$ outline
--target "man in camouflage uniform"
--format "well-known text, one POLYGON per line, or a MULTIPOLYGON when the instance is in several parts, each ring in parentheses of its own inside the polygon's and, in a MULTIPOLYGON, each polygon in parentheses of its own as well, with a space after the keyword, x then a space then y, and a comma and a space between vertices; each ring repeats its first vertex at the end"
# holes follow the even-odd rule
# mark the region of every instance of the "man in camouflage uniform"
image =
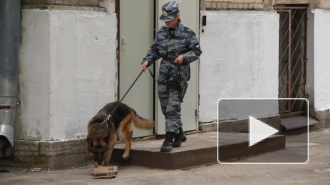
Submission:
POLYGON ((182 128, 181 115, 181 105, 183 98, 188 86, 188 82, 190 78, 190 63, 198 59, 201 53, 199 43, 195 35, 194 31, 187 26, 181 23, 178 5, 177 1, 171 1, 162 6, 162 15, 160 16, 160 20, 165 21, 166 25, 162 26, 158 31, 156 35, 151 48, 148 52, 142 63, 142 70, 144 70, 160 58, 162 58, 159 71, 158 82, 158 93, 161 105, 161 108, 166 120, 166 133, 165 140, 161 148, 161 152, 170 152, 172 147, 179 147, 186 139, 182 128))

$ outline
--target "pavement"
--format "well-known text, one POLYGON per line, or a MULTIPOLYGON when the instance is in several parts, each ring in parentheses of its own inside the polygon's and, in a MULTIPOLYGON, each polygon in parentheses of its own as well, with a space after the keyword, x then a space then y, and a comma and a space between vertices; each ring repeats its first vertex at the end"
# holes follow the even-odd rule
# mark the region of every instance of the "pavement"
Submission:
MULTIPOLYGON (((248 184, 282 184, 297 185, 305 184, 330 185, 330 130, 329 130, 315 131, 311 132, 309 136, 310 145, 309 146, 309 162, 306 164, 221 164, 215 163, 182 169, 172 170, 167 170, 143 167, 135 166, 118 166, 118 177, 111 179, 94 179, 91 175, 92 167, 91 163, 84 166, 69 169, 52 171, 41 171, 37 168, 23 169, 8 169, 9 173, 0 173, 0 184, 9 185, 13 185, 17 184, 21 185, 52 184, 72 185, 77 184, 81 185, 96 184, 141 184, 145 185, 158 184, 248 184)), ((286 149, 258 155, 238 160, 244 162, 266 161, 272 158, 279 158, 288 153, 300 155, 301 148, 306 148, 306 145, 300 143, 292 144, 296 140, 298 141, 303 135, 287 135, 286 139, 290 144, 286 149)))

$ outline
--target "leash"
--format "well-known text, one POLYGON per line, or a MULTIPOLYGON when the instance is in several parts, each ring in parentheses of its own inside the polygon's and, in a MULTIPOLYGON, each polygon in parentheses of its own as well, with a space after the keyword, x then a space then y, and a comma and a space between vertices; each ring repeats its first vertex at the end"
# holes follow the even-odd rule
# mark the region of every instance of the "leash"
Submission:
POLYGON ((150 69, 148 68, 150 74, 154 81, 155 82, 156 82, 155 77, 154 73, 153 75, 150 69))
POLYGON ((117 104, 115 108, 113 110, 107 117, 105 120, 106 124, 107 123, 112 115, 118 107, 119 105, 131 89, 139 78, 144 71, 142 70, 138 76, 132 84, 125 94, 120 100, 117 104))

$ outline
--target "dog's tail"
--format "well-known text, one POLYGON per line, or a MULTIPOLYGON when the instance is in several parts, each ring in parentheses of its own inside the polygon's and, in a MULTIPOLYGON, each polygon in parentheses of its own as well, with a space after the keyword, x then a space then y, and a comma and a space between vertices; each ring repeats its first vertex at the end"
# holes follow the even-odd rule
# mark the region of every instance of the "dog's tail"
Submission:
POLYGON ((153 120, 148 120, 141 117, 134 111, 134 116, 133 120, 134 124, 137 128, 149 130, 154 128, 155 124, 153 120))

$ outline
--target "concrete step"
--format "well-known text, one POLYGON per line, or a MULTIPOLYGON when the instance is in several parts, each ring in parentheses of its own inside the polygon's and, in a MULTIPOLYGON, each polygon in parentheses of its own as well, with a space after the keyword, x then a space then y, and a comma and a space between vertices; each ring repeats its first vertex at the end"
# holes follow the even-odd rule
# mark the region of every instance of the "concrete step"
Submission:
POLYGON ((309 126, 316 125, 319 121, 311 117, 308 118, 308 120, 307 120, 307 116, 303 115, 305 116, 299 116, 284 118, 281 119, 281 124, 286 130, 290 130, 300 128, 309 126))
MULTIPOLYGON (((125 145, 120 143, 116 145, 112 155, 112 164, 124 165, 125 164, 156 168, 167 169, 176 169, 217 162, 217 132, 208 132, 204 133, 199 133, 187 135, 187 141, 183 143, 181 147, 177 148, 173 148, 172 152, 166 153, 160 152, 160 148, 164 140, 151 140, 147 141, 133 142, 131 148, 130 159, 126 161, 121 160, 125 145)), ((220 161, 228 161, 257 154, 265 153, 285 148, 285 136, 277 135, 272 136, 249 148, 248 141, 249 136, 248 133, 219 133, 219 157, 220 161)))

